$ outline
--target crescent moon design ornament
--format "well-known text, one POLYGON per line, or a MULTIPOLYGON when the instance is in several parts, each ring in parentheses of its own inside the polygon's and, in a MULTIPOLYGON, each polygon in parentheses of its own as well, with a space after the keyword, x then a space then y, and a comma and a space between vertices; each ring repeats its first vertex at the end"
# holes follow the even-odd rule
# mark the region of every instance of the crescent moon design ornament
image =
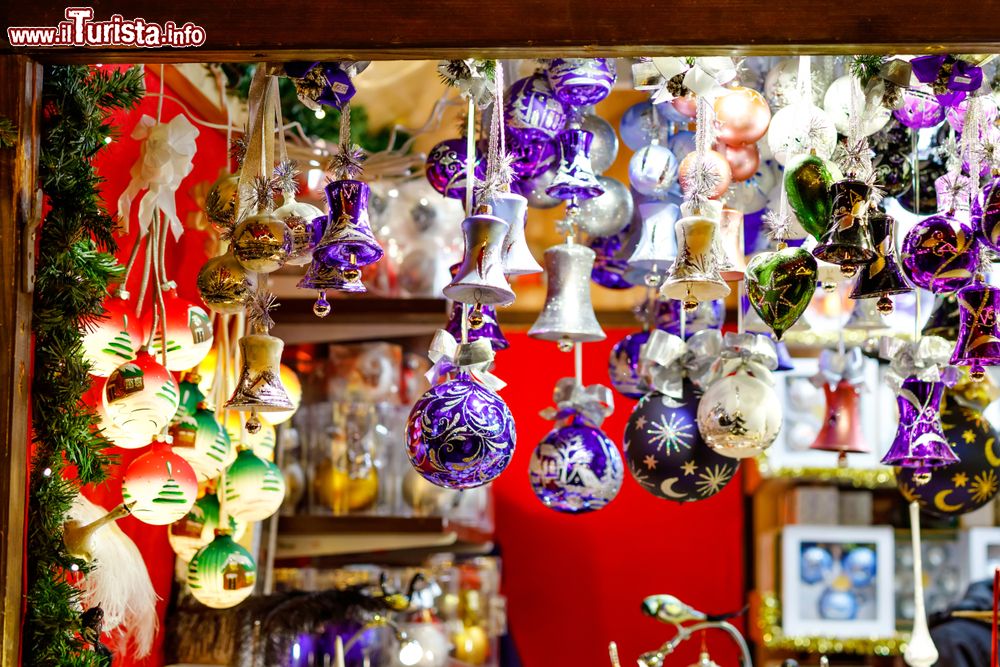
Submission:
POLYGON ((665 497, 678 500, 684 500, 687 496, 684 494, 679 494, 673 490, 673 486, 678 482, 678 477, 672 477, 661 482, 660 489, 661 492, 665 497))
POLYGON ((946 498, 952 493, 953 489, 946 489, 936 494, 934 498, 934 505, 940 510, 946 512, 953 512, 962 508, 962 504, 952 505, 946 503, 946 498))
POLYGON ((1000 467, 1000 457, 997 457, 994 451, 995 438, 992 437, 987 439, 985 446, 985 455, 988 462, 994 468, 1000 467))

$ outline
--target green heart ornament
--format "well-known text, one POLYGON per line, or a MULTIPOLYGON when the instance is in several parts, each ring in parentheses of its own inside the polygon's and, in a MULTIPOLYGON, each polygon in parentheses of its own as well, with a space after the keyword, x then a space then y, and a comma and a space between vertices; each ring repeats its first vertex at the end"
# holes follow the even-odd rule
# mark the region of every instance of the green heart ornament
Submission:
POLYGON ((795 323, 807 308, 815 291, 817 276, 817 262, 809 251, 796 247, 785 247, 775 251, 762 252, 753 257, 746 269, 746 288, 749 301, 761 318, 773 331, 778 340, 795 323))
POLYGON ((830 189, 833 183, 842 177, 839 169, 832 163, 817 155, 807 154, 796 157, 790 161, 785 170, 783 179, 788 201, 803 229, 819 241, 829 225, 832 209, 832 199, 830 189))

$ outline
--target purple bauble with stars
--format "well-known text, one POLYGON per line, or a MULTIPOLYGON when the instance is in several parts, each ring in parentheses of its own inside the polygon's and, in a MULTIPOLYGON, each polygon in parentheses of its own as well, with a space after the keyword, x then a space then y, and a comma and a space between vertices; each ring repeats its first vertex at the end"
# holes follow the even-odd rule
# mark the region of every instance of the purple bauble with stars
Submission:
POLYGON ((908 128, 915 129, 929 128, 940 124, 945 118, 945 109, 933 95, 915 92, 909 89, 902 89, 902 106, 893 112, 894 117, 903 125, 908 128))
POLYGON ((535 494, 545 506, 564 513, 579 514, 601 509, 615 498, 621 487, 623 479, 623 465, 621 456, 614 444, 601 430, 593 426, 577 415, 570 423, 554 429, 541 441, 532 454, 529 470, 530 483, 535 494))
POLYGON ((511 132, 528 141, 542 141, 555 138, 566 125, 567 115, 562 103, 556 98, 545 74, 541 72, 536 73, 514 82, 508 90, 504 99, 504 120, 511 132))
POLYGON ((619 393, 628 398, 637 399, 642 397, 645 393, 638 371, 639 353, 643 345, 648 341, 649 331, 639 331, 627 335, 620 341, 613 346, 609 359, 609 376, 612 387, 619 393))
POLYGON ((410 413, 406 433, 407 454, 415 470, 428 481, 445 488, 466 489, 481 486, 495 479, 509 464, 513 454, 516 440, 515 425, 510 411, 498 394, 463 373, 455 378, 434 386, 418 399, 410 413))
POLYGON ((643 489, 658 497, 679 502, 695 502, 715 495, 727 485, 738 469, 738 461, 718 454, 707 446, 701 438, 696 420, 700 397, 696 392, 693 384, 684 380, 682 399, 677 400, 658 392, 649 393, 639 401, 628 420, 625 432, 624 447, 626 462, 633 477, 643 489))
MULTIPOLYGON (((443 141, 433 147, 428 155, 425 171, 427 180, 438 193, 450 198, 464 200, 466 195, 467 140, 463 138, 456 138, 443 141)), ((476 179, 481 181, 485 176, 485 162, 480 152, 476 149, 474 172, 476 179)))
POLYGON ((922 220, 914 225, 903 239, 901 258, 903 271, 917 287, 937 293, 948 293, 956 291, 971 281, 977 268, 979 260, 979 248, 971 227, 947 215, 939 214, 922 220))
POLYGON ((594 105, 606 98, 614 85, 616 74, 614 60, 606 58, 557 58, 551 60, 547 67, 547 75, 549 83, 556 98, 565 105, 576 107, 594 105))

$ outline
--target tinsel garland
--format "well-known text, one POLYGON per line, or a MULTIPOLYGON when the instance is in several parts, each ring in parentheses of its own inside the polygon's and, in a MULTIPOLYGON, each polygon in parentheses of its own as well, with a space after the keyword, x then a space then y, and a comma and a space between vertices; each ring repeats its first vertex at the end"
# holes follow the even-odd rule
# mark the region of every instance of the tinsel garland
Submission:
POLYGON ((89 366, 82 357, 81 328, 101 319, 109 282, 120 273, 113 253, 115 221, 102 204, 98 189, 101 180, 91 161, 112 135, 111 113, 135 106, 144 94, 142 69, 100 70, 82 66, 46 66, 44 74, 39 180, 49 208, 40 229, 33 308, 34 360, 32 387, 32 456, 29 486, 27 550, 27 601, 23 633, 23 664, 31 666, 95 666, 102 663, 96 654, 84 648, 77 591, 69 580, 72 570, 86 575, 88 564, 70 557, 63 542, 63 524, 80 486, 104 481, 111 458, 104 452, 109 443, 94 427, 96 416, 80 399, 90 386, 89 366))

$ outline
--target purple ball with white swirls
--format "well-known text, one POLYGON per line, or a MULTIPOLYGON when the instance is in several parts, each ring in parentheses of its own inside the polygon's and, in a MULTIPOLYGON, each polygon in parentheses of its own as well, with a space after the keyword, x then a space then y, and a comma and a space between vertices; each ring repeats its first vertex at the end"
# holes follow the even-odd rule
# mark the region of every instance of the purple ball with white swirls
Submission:
MULTIPOLYGON (((428 181, 437 192, 447 197, 464 201, 466 193, 467 140, 463 138, 456 138, 443 141, 433 147, 429 153, 425 167, 425 174, 428 181)), ((475 156, 474 174, 477 180, 482 180, 485 176, 485 161, 481 153, 477 150, 475 156)))
POLYGON ((599 58, 573 58, 569 59, 557 58, 550 61, 547 70, 547 77, 556 99, 565 105, 578 107, 596 104, 606 98, 614 85, 616 73, 613 59, 599 58))
POLYGON ((557 99, 544 73, 539 72, 514 82, 508 90, 504 99, 504 121, 511 132, 519 135, 526 140, 540 140, 553 139, 566 125, 567 115, 562 103, 557 99))
POLYGON ((571 423, 552 430, 539 444, 533 452, 529 466, 529 478, 534 493, 547 508, 570 514, 580 514, 601 509, 615 498, 623 484, 624 468, 621 456, 613 442, 600 430, 579 417, 574 417, 571 423))
POLYGON ((907 89, 903 89, 902 93, 903 105, 893 112, 894 117, 903 125, 912 129, 930 128, 940 124, 945 118, 945 109, 936 98, 930 95, 917 93, 907 89))
POLYGON ((415 470, 428 481, 445 488, 466 489, 481 486, 495 479, 509 464, 513 455, 516 439, 515 426, 511 412, 499 395, 461 372, 456 378, 434 386, 418 399, 410 413, 406 430, 407 454, 415 470))
POLYGON ((904 272, 916 286, 939 294, 954 292, 969 283, 975 274, 979 260, 979 248, 972 228, 947 215, 939 214, 922 220, 914 225, 902 240, 901 264, 904 272))

